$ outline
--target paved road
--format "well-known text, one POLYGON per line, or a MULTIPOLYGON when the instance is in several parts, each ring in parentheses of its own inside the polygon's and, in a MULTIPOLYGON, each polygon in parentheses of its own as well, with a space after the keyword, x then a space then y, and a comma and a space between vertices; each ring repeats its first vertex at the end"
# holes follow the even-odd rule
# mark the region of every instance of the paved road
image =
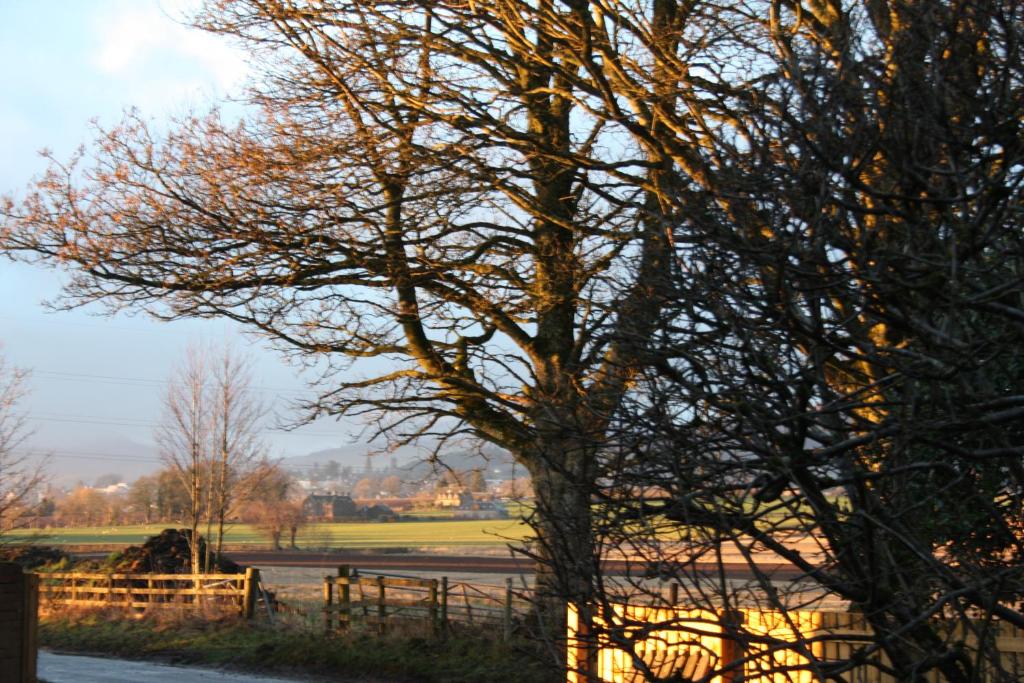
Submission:
POLYGON ((294 683, 303 679, 289 679, 225 672, 220 670, 195 667, 183 667, 134 661, 75 655, 66 655, 40 651, 38 663, 38 674, 40 679, 49 683, 260 683, 294 683))

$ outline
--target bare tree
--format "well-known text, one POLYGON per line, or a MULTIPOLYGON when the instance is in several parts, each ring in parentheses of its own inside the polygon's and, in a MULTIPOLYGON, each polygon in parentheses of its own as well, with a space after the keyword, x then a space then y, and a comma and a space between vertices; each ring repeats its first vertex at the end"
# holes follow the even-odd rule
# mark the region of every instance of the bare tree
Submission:
MULTIPOLYGON (((198 540, 200 526, 205 522, 207 541, 216 533, 213 561, 218 561, 221 553, 226 520, 265 473, 265 447, 260 435, 265 410, 251 390, 247 363, 227 346, 217 352, 202 347, 192 347, 187 351, 184 363, 170 382, 165 400, 165 417, 156 434, 163 457, 189 493, 189 521, 193 538, 198 540)), ((206 558, 197 555, 200 544, 193 543, 193 571, 210 565, 210 545, 208 541, 206 558)))
POLYGON ((360 499, 367 499, 377 497, 381 490, 382 484, 380 479, 375 477, 365 477, 356 482, 352 489, 352 497, 360 499))
MULTIPOLYGON (((661 197, 686 209, 673 229, 676 262, 671 297, 642 388, 622 416, 620 436, 606 452, 601 538, 611 549, 647 560, 660 575, 678 582, 686 604, 718 611, 717 626, 748 647, 747 660, 781 672, 771 653, 794 653, 788 667, 824 679, 849 680, 855 667, 875 667, 900 680, 1019 680, 1021 673, 1001 656, 993 637, 1000 624, 1024 625, 1021 517, 1023 510, 1020 353, 1024 301, 1022 246, 1024 11, 1018 2, 862 2, 659 4, 673 22, 667 33, 635 12, 604 15, 617 32, 596 37, 605 67, 627 49, 633 58, 614 74, 609 91, 636 104, 624 111, 609 97, 604 115, 632 120, 655 111, 666 128, 626 126, 661 149, 686 183, 661 197), (871 628, 849 658, 825 658, 821 645, 831 634, 766 634, 734 621, 735 607, 758 606, 796 624, 798 610, 828 601, 860 613, 871 628), (689 40, 720 41, 721 58, 702 61, 698 72, 684 55, 689 40), (676 83, 675 106, 659 104, 654 82, 676 83)), ((650 678, 656 673, 633 647, 652 628, 693 629, 686 623, 624 624, 611 605, 616 591, 603 582, 608 632, 650 678)), ((654 585, 637 581, 623 591, 666 600, 654 585)), ((731 674, 720 661, 706 676, 731 674)))
POLYGON ((214 561, 218 562, 221 556, 226 521, 253 488, 268 473, 263 463, 266 458, 266 446, 259 433, 267 410, 252 391, 249 363, 227 346, 219 352, 212 375, 214 393, 212 408, 215 412, 213 431, 213 460, 210 485, 212 503, 209 515, 217 526, 214 561))
POLYGON ((387 497, 398 497, 402 494, 403 483, 402 479, 396 475, 390 475, 383 478, 380 482, 379 488, 382 494, 387 497))
POLYGON ((24 527, 31 519, 39 503, 38 499, 45 481, 42 464, 33 463, 28 456, 18 451, 29 435, 25 416, 19 409, 19 403, 25 395, 25 382, 28 375, 23 371, 9 366, 4 358, 0 355, 0 545, 4 544, 6 532, 24 527))
POLYGON ((305 516, 301 499, 301 491, 296 487, 292 478, 275 464, 264 462, 261 467, 262 473, 258 483, 254 485, 253 493, 241 509, 242 518, 265 533, 270 539, 274 550, 282 550, 281 540, 286 532, 290 536, 290 547, 295 548, 298 529, 305 524, 305 516))
POLYGON ((184 361, 169 382, 164 401, 164 415, 155 435, 161 456, 178 477, 189 496, 188 522, 190 526, 190 565, 192 573, 200 573, 202 569, 200 553, 199 532, 201 520, 210 513, 208 496, 203 494, 210 490, 211 439, 213 416, 209 402, 207 383, 209 379, 208 360, 198 347, 191 347, 186 353, 184 361))
POLYGON ((120 501, 92 487, 80 486, 56 501, 55 515, 58 523, 65 526, 102 526, 112 524, 114 517, 117 513, 117 505, 120 501))

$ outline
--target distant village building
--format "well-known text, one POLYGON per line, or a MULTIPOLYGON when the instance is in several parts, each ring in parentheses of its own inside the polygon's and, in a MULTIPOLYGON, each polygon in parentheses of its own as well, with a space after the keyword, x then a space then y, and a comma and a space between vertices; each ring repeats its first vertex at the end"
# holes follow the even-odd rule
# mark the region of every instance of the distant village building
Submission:
POLYGON ((436 495, 434 503, 436 507, 447 508, 453 508, 467 510, 472 509, 474 504, 474 499, 471 492, 464 490, 447 489, 440 492, 436 495))
POLYGON ((359 516, 359 509, 351 497, 347 495, 323 494, 313 494, 306 498, 303 504, 303 511, 309 519, 329 521, 341 519, 350 519, 359 516))
POLYGON ((349 495, 325 494, 312 494, 306 498, 303 504, 303 510, 308 519, 323 521, 360 520, 366 519, 373 520, 395 517, 395 511, 386 505, 378 504, 369 507, 357 505, 349 495))
POLYGON ((392 521, 397 518, 395 511, 387 505, 378 503, 373 505, 361 508, 360 512, 360 516, 368 520, 377 520, 392 521))
POLYGON ((446 489, 436 495, 434 502, 436 507, 453 509, 453 518, 460 519, 502 519, 509 517, 507 508, 502 504, 495 501, 475 499, 472 492, 465 490, 446 489))

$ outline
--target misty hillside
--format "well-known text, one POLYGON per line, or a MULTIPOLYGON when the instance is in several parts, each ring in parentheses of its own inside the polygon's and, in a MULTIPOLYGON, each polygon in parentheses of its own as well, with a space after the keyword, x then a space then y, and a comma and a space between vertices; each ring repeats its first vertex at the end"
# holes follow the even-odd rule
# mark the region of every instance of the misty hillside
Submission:
MULTIPOLYGON (((79 484, 94 485, 99 479, 131 482, 142 476, 152 474, 163 467, 156 445, 112 434, 76 442, 61 442, 33 445, 32 453, 48 453, 46 467, 51 485, 61 488, 70 488, 79 484)), ((280 463, 289 471, 300 477, 315 466, 322 467, 332 461, 357 473, 365 473, 368 465, 375 472, 396 472, 407 481, 422 480, 448 468, 456 470, 486 469, 487 479, 507 479, 513 476, 512 457, 507 453, 491 448, 486 451, 486 456, 464 450, 445 452, 441 457, 443 464, 426 462, 427 450, 408 447, 385 453, 375 452, 366 444, 353 444, 347 446, 316 451, 305 455, 282 458, 280 463)), ((522 477, 525 473, 520 467, 514 474, 522 477)), ((34 454, 33 461, 41 457, 34 454)))
MULTIPOLYGON (((350 467, 355 472, 366 472, 368 467, 374 472, 397 471, 405 479, 410 480, 428 478, 434 470, 439 472, 448 467, 455 470, 486 469, 488 479, 505 479, 512 476, 513 460, 506 452, 488 448, 483 457, 477 453, 462 451, 442 452, 441 463, 426 462, 427 453, 423 449, 403 448, 390 453, 371 454, 366 445, 354 445, 345 447, 321 450, 306 455, 283 458, 280 464, 299 475, 315 466, 322 467, 335 460, 342 468, 350 467)), ((517 473, 521 477, 525 472, 520 468, 517 473)))
POLYGON ((131 482, 141 476, 152 474, 163 466, 155 444, 136 441, 126 437, 112 434, 80 441, 33 446, 33 452, 45 454, 45 468, 51 484, 60 488, 71 487, 81 483, 93 486, 98 479, 113 477, 120 481, 131 482))

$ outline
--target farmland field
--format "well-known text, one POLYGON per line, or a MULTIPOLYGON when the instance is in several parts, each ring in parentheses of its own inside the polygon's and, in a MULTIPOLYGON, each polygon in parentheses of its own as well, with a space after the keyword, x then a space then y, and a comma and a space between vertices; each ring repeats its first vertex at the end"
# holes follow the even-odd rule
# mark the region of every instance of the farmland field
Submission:
MULTIPOLYGON (((529 535, 531 529, 515 519, 500 520, 461 520, 443 521, 320 523, 307 525, 299 529, 297 545, 302 548, 330 548, 361 549, 405 547, 411 548, 462 547, 483 546, 502 547, 510 541, 517 541, 529 535)), ((50 545, 122 545, 141 544, 147 538, 175 524, 165 523, 153 525, 66 528, 10 532, 9 537, 43 534, 42 543, 50 545)), ((270 546, 269 536, 249 524, 237 524, 229 527, 224 542, 231 546, 270 546)))

